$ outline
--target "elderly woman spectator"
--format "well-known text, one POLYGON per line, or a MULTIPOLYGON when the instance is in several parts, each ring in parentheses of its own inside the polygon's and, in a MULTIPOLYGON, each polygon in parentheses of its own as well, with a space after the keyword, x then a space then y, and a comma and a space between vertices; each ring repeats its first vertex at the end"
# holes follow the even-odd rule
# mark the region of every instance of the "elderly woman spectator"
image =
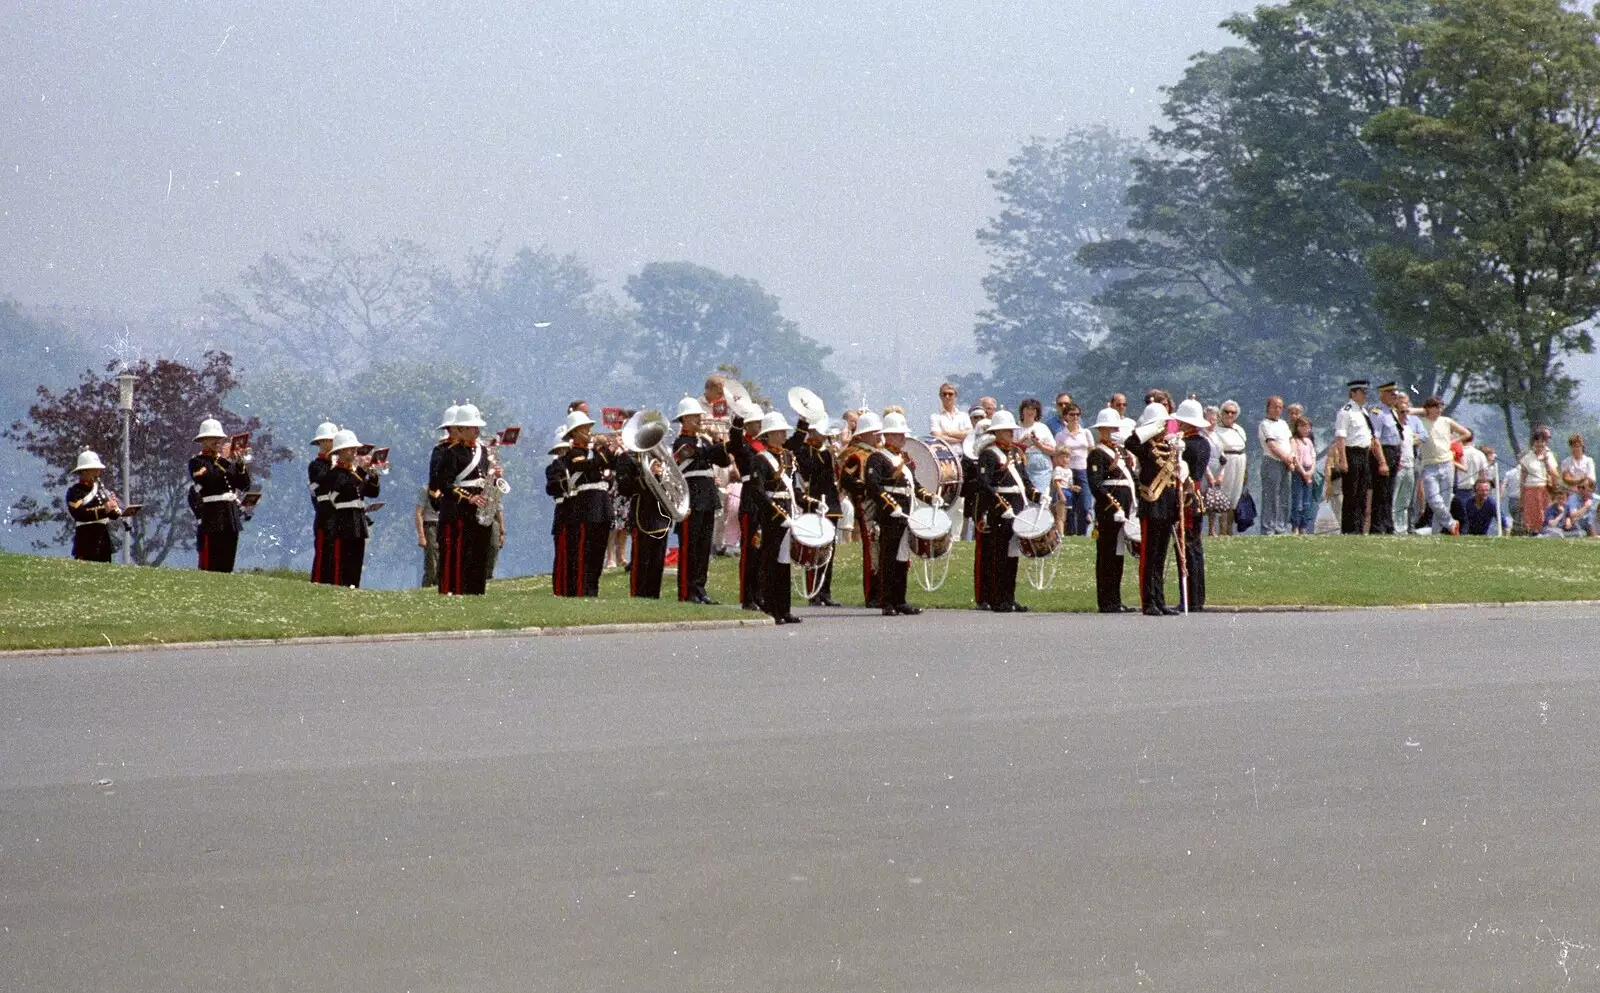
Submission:
POLYGON ((957 408, 957 389, 952 383, 946 382, 939 387, 940 410, 930 416, 930 434, 958 448, 970 430, 971 424, 968 414, 957 408))
POLYGON ((1225 495, 1221 489, 1223 460, 1221 448, 1215 433, 1220 419, 1220 408, 1215 405, 1205 405, 1203 415, 1208 427, 1199 433, 1208 444, 1208 460, 1205 475, 1201 488, 1201 499, 1206 521, 1206 536, 1210 537, 1222 534, 1222 519, 1225 514, 1225 495))
POLYGON ((1047 428, 1040 420, 1042 405, 1038 399, 1030 397, 1023 400, 1019 406, 1020 422, 1016 432, 1016 442, 1025 454, 1025 470, 1031 482, 1040 494, 1047 494, 1051 492, 1054 458, 1056 454, 1055 440, 1047 428))
POLYGON ((1575 487, 1581 479, 1596 480, 1596 465, 1594 459, 1585 454, 1585 440, 1581 434, 1573 433, 1568 440, 1570 455, 1560 463, 1560 478, 1567 487, 1575 487))
POLYGON ((1094 444, 1093 434, 1081 424, 1081 408, 1069 399, 1061 409, 1064 424, 1055 436, 1057 474, 1062 487, 1060 495, 1062 499, 1055 504, 1057 525, 1064 533, 1076 536, 1087 535, 1091 497, 1088 484, 1087 457, 1094 444))
POLYGON ((1222 460, 1221 488, 1226 498, 1226 511, 1222 516, 1222 535, 1232 535, 1234 527, 1234 514, 1247 481, 1248 449, 1248 434, 1238 423, 1240 408, 1238 403, 1230 399, 1221 404, 1218 423, 1214 431, 1215 447, 1222 460))
POLYGON ((1541 426, 1533 431, 1531 447, 1519 459, 1518 466, 1521 489, 1521 506, 1524 525, 1530 533, 1540 533, 1545 523, 1545 513, 1551 502, 1551 489, 1559 487, 1561 476, 1554 455, 1549 449, 1550 431, 1541 426))

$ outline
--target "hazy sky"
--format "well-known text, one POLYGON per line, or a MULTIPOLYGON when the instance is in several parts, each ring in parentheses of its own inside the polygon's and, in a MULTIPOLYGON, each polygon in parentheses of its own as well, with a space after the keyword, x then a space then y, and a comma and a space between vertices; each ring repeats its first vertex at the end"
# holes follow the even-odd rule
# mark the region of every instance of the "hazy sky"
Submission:
POLYGON ((835 347, 901 337, 921 357, 969 339, 986 261, 973 236, 994 207, 985 169, 999 167, 1028 135, 1054 136, 1073 124, 1105 123, 1142 133, 1190 53, 1224 43, 1215 23, 1242 4, 1165 0, 868 0, 725 4, 672 0, 519 3, 282 1, 274 3, 41 3, 9 10, 0 51, 0 290, 28 302, 130 307, 192 306, 203 290, 227 285, 262 252, 287 250, 305 229, 331 226, 356 244, 387 235, 413 236, 451 259, 498 233, 509 249, 527 243, 580 254, 612 287, 647 261, 685 259, 760 280, 807 333, 835 347))

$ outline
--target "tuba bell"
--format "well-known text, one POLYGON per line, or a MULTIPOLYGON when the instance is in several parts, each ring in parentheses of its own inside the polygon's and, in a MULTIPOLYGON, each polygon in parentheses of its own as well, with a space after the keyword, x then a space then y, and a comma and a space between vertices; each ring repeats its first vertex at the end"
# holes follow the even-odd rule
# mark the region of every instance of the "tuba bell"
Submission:
POLYGON ((635 413, 623 426, 620 433, 622 448, 640 457, 643 480, 675 523, 689 516, 689 494, 687 481, 665 443, 670 430, 666 421, 659 412, 642 410, 635 413), (656 469, 657 465, 661 469, 658 477, 656 469))
POLYGON ((810 425, 825 427, 828 420, 826 409, 822 400, 816 393, 806 388, 797 386, 790 389, 787 398, 791 407, 798 416, 806 420, 810 425))

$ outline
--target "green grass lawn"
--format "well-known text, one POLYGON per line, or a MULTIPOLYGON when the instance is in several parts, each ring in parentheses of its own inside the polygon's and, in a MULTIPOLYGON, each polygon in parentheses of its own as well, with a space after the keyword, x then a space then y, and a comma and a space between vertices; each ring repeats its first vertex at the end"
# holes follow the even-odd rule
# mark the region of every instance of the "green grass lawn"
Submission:
MULTIPOLYGON (((628 599, 624 574, 608 572, 598 601, 554 598, 546 576, 495 581, 485 597, 443 598, 430 591, 346 590, 312 585, 302 579, 260 574, 218 575, 187 570, 127 568, 0 553, 0 649, 114 644, 127 645, 204 640, 562 626, 614 623, 738 618, 735 559, 714 561, 710 593, 727 606, 705 607, 628 599)), ((1216 539, 1207 542, 1209 599, 1213 605, 1362 605, 1600 599, 1600 542, 1578 540, 1320 536, 1216 539)), ((1019 599, 1039 610, 1093 611, 1093 547, 1086 538, 1064 542, 1053 589, 1040 593, 1020 584, 1019 599)), ((912 584, 911 601, 924 606, 965 608, 971 604, 972 545, 957 544, 946 584, 931 594, 912 584)), ((837 600, 860 603, 859 556, 854 547, 841 550, 834 587, 837 600)), ((1132 562, 1125 583, 1125 602, 1137 603, 1132 562)))

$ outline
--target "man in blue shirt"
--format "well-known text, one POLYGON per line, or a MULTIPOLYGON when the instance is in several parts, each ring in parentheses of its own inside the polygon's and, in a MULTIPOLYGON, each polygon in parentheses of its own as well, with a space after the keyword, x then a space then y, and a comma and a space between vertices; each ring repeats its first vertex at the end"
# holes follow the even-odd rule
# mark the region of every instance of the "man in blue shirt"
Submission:
POLYGON ((1488 479, 1479 479, 1474 486, 1473 495, 1462 504, 1461 533, 1468 535, 1491 535, 1498 515, 1498 505, 1491 492, 1491 485, 1488 479))

